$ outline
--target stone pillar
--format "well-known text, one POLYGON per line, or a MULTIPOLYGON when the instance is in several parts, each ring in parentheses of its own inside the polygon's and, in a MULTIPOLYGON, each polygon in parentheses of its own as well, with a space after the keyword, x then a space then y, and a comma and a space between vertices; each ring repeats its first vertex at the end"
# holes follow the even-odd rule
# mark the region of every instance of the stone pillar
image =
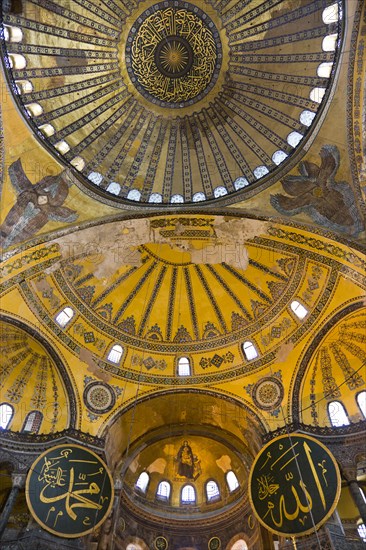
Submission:
POLYGON ((353 499, 360 513, 360 515, 364 524, 366 525, 366 504, 361 494, 359 486, 357 481, 356 480, 352 480, 347 482, 353 499))
POLYGON ((5 530, 7 524, 14 505, 20 489, 24 486, 25 478, 25 474, 19 474, 15 473, 11 475, 12 479, 12 488, 9 494, 4 507, 1 513, 0 524, 0 541, 5 530))

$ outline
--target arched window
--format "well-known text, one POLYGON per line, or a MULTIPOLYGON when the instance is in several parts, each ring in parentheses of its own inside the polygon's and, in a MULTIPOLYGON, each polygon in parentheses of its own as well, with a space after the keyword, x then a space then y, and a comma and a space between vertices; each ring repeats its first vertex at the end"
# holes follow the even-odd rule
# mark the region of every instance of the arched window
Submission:
POLYGON ((31 93, 33 91, 33 87, 32 83, 28 80, 16 80, 15 82, 17 89, 18 93, 21 94, 31 93))
POLYGON ((284 161, 288 156, 285 152, 281 150, 277 150, 272 156, 272 159, 275 164, 278 165, 284 161))
POLYGON ((156 495, 160 500, 169 500, 171 489, 170 483, 166 481, 161 481, 158 486, 157 490, 156 495))
POLYGON ((357 403, 365 419, 366 417, 366 391, 362 391, 358 393, 356 397, 357 403))
POLYGON ((330 62, 324 62, 320 64, 317 69, 317 75, 320 77, 328 78, 330 77, 333 64, 330 62))
POLYGON ((188 358, 186 357, 180 357, 178 361, 178 376, 190 376, 191 372, 190 362, 188 358))
POLYGON ((40 126, 39 127, 39 128, 45 136, 49 137, 55 134, 55 128, 50 124, 48 123, 40 126))
POLYGON ((234 543, 230 550, 248 550, 248 548, 247 543, 242 539, 240 539, 234 543))
POLYGON ((135 487, 137 488, 144 493, 146 493, 149 482, 149 476, 147 472, 142 472, 138 478, 135 487))
POLYGON ((56 316, 55 320, 60 327, 63 328, 70 322, 74 315, 74 311, 70 307, 66 307, 56 316))
POLYGON ((198 192, 193 195, 192 200, 194 202, 198 202, 206 200, 206 197, 204 193, 202 192, 198 192))
POLYGON ((0 428, 3 429, 8 429, 9 426, 14 415, 14 410, 12 406, 6 403, 4 403, 0 405, 0 428))
POLYGON ((366 528, 365 524, 361 523, 357 528, 358 533, 362 541, 366 542, 366 528))
POLYGON ((175 194, 171 196, 170 202, 173 203, 184 203, 184 197, 182 195, 178 194, 175 194))
POLYGON ((141 193, 139 190, 135 189, 131 189, 128 193, 127 195, 127 199, 135 201, 140 201, 141 197, 141 193))
POLYGON ((121 345, 116 344, 112 346, 112 347, 108 354, 107 359, 111 362, 117 364, 120 362, 123 353, 123 349, 121 345))
POLYGON ((25 69, 27 64, 26 58, 22 55, 21 54, 17 54, 11 53, 13 54, 9 54, 9 62, 12 69, 16 69, 18 70, 25 69))
POLYGON ((181 503, 184 504, 191 504, 196 502, 196 495, 194 487, 191 485, 186 485, 182 488, 181 497, 181 503))
POLYGON ((267 167, 263 165, 256 167, 253 171, 254 176, 258 179, 264 176, 269 173, 269 171, 267 167))
POLYGON ((296 300, 293 300, 290 305, 291 309, 300 320, 304 319, 306 316, 308 312, 308 311, 301 303, 296 300))
POLYGON ((308 110, 305 110, 301 112, 300 117, 300 122, 305 125, 308 126, 310 126, 312 122, 315 117, 316 113, 308 110))
POLYGON ((86 164, 84 159, 80 156, 75 156, 70 162, 71 165, 75 167, 78 171, 82 171, 85 167, 86 164))
POLYGON ((310 92, 309 96, 311 100, 317 103, 321 103, 322 100, 325 94, 326 89, 322 87, 314 87, 310 92))
POLYGON ((106 190, 112 194, 117 195, 119 195, 121 188, 121 186, 116 182, 110 182, 106 190))
POLYGON ((57 149, 57 151, 63 155, 70 151, 70 147, 68 144, 65 140, 62 140, 58 142, 53 146, 57 149))
POLYGON ((10 42, 17 43, 21 42, 23 38, 23 34, 22 30, 18 27, 4 25, 4 37, 6 41, 10 42))
POLYGON ((22 432, 33 433, 38 433, 39 430, 42 422, 43 416, 41 412, 39 411, 31 411, 27 416, 24 423, 22 430, 22 432))
POLYGON ((26 109, 29 115, 35 117, 40 116, 42 113, 43 115, 43 109, 41 105, 38 103, 34 102, 26 105, 25 106, 26 109))
POLYGON ((220 491, 217 483, 213 480, 209 480, 206 484, 206 493, 207 501, 214 501, 219 499, 220 497, 220 491))
POLYGON ((231 492, 235 491, 239 486, 239 483, 237 478, 234 472, 232 471, 228 471, 226 475, 226 479, 229 490, 231 492))
POLYGON ((217 198, 222 197, 220 196, 225 196, 228 192, 226 188, 222 186, 219 186, 214 189, 214 197, 217 198))
POLYGON ((149 198, 149 203, 161 203, 162 201, 162 195, 158 193, 152 193, 149 198))
POLYGON ((234 186, 236 190, 242 189, 243 188, 249 185, 249 181, 244 177, 241 176, 234 181, 234 186))
POLYGON ((326 7, 323 11, 322 16, 323 22, 326 24, 334 23, 338 21, 339 19, 339 12, 338 3, 335 3, 331 5, 326 7))
POLYGON ((103 179, 103 175, 102 174, 98 172, 93 171, 89 173, 88 178, 94 184, 99 186, 103 179))
POLYGON ((287 136, 287 141, 292 147, 296 147, 299 144, 303 137, 303 135, 298 132, 294 131, 287 136))
POLYGON ((323 51, 335 51, 337 42, 338 35, 336 34, 333 34, 325 36, 322 42, 322 47, 323 51))
POLYGON ((332 426, 337 427, 348 425, 351 425, 349 420, 345 409, 342 403, 338 401, 333 401, 328 403, 328 415, 332 426))
POLYGON ((247 360, 252 360, 258 357, 258 353, 253 343, 249 341, 245 341, 242 346, 244 354, 247 360))

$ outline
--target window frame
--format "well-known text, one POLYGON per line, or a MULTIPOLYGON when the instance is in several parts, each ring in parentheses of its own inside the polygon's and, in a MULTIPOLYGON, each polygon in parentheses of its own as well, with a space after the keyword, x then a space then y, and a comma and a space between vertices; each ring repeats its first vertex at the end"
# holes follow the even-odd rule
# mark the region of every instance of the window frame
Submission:
POLYGON ((230 470, 226 472, 225 477, 226 483, 230 494, 232 494, 236 492, 240 489, 240 484, 238 479, 234 471, 232 470, 230 470), (228 480, 228 476, 232 473, 234 475, 237 483, 237 485, 235 488, 231 489, 230 484, 228 480))
POLYGON ((115 365, 120 365, 121 363, 124 352, 124 348, 121 344, 115 343, 110 347, 110 348, 107 354, 107 361, 112 364, 115 365), (119 357, 118 361, 114 361, 111 359, 110 358, 110 354, 111 356, 112 352, 117 353, 121 353, 120 357, 119 357), (121 347, 121 352, 115 350, 114 348, 118 346, 120 349, 121 347))
POLYGON ((9 419, 4 427, 0 425, 0 430, 9 430, 9 428, 14 418, 15 412, 13 405, 10 404, 10 403, 3 401, 5 402, 0 403, 0 421, 2 416, 1 409, 4 405, 5 406, 9 407, 11 410, 11 414, 9 418, 9 419))
POLYGON ((352 425, 346 408, 344 404, 340 401, 336 399, 335 400, 329 401, 327 404, 327 412, 328 418, 332 428, 341 428, 352 425), (343 424, 337 425, 333 424, 331 418, 329 411, 329 408, 331 404, 336 403, 340 405, 343 410, 348 422, 347 424, 343 424))
POLYGON ((206 500, 208 504, 209 504, 220 501, 221 499, 221 494, 220 487, 218 483, 215 479, 211 478, 206 481, 205 486, 205 490, 206 500), (217 491, 213 496, 209 497, 207 489, 209 483, 213 483, 216 485, 217 491))
POLYGON ((157 487, 155 496, 158 501, 167 503, 170 501, 172 490, 172 486, 170 482, 166 479, 164 479, 159 482, 157 487), (167 497, 166 495, 159 494, 159 487, 163 484, 167 484, 168 488, 168 493, 167 497))
POLYGON ((39 433, 39 431, 43 421, 43 415, 40 410, 35 409, 31 411, 26 415, 21 431, 21 433, 35 434, 39 433), (32 421, 32 429, 28 430, 25 430, 26 425, 29 420, 29 419, 32 414, 36 415, 35 416, 32 421), (39 421, 39 424, 36 430, 34 429, 33 428, 34 423, 39 421))
POLYGON ((143 495, 146 495, 150 484, 151 479, 149 474, 148 472, 144 470, 139 475, 135 483, 135 485, 134 487, 137 492, 143 495), (143 489, 139 486, 138 485, 139 480, 144 474, 147 475, 148 479, 144 489, 143 489))
POLYGON ((255 343, 251 340, 247 340, 243 342, 242 342, 241 346, 242 352, 246 361, 251 362, 249 361, 254 361, 259 358, 259 352, 257 347, 255 343), (251 358, 248 358, 246 353, 244 347, 246 344, 250 344, 251 346, 248 348, 250 349, 254 348, 254 350, 256 354, 256 356, 251 358))
POLYGON ((359 409, 361 413, 363 421, 364 420, 366 420, 366 390, 362 390, 358 392, 355 397, 356 397, 356 402, 359 409), (359 401, 359 396, 361 395, 364 394, 365 396, 365 412, 361 407, 359 401))
POLYGON ((66 328, 70 323, 75 316, 75 312, 73 308, 71 306, 67 305, 66 305, 56 314, 55 319, 56 324, 62 329, 66 328), (67 316, 70 318, 63 324, 62 324, 57 320, 62 313, 67 316), (67 309, 71 310, 72 314, 71 317, 64 311, 67 309))
POLYGON ((195 506, 197 503, 197 493, 195 487, 191 483, 187 483, 181 488, 180 497, 180 504, 184 506, 195 506), (188 487, 192 488, 194 495, 194 499, 193 501, 189 500, 183 500, 183 494, 184 490, 188 487))
POLYGON ((185 378, 186 377, 192 376, 193 372, 193 368, 192 361, 191 357, 188 355, 183 355, 176 358, 176 376, 185 378), (182 359, 187 359, 189 367, 189 374, 180 374, 179 371, 179 364, 182 359))

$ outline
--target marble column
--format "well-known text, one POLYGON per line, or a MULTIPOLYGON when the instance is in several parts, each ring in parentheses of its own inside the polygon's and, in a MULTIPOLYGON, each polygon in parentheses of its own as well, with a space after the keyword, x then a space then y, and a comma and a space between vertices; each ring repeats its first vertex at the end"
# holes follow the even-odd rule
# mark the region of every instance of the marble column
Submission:
POLYGON ((3 510, 1 511, 0 526, 0 541, 4 532, 14 505, 20 489, 24 486, 25 480, 25 476, 26 475, 22 474, 15 473, 11 475, 12 479, 12 488, 5 503, 3 510))
POLYGON ((352 480, 347 482, 353 499, 358 509, 363 522, 366 526, 366 504, 361 493, 360 488, 357 481, 356 480, 352 480))

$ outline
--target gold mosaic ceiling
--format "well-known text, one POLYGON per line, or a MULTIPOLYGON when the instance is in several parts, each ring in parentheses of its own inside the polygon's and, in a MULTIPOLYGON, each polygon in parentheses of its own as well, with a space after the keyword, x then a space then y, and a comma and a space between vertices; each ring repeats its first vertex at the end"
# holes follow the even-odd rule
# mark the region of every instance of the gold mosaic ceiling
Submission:
POLYGON ((19 105, 40 139, 62 162, 72 166, 80 181, 90 192, 122 204, 170 204, 191 205, 196 202, 212 200, 225 204, 276 179, 295 162, 296 152, 310 136, 331 91, 343 18, 323 18, 324 7, 336 3, 324 0, 216 1, 133 2, 128 0, 86 1, 72 0, 66 8, 52 1, 24 0, 21 13, 5 13, 7 74, 19 105), (323 47, 323 38, 332 35, 334 48, 323 47), (319 72, 320 64, 326 72, 319 72))

